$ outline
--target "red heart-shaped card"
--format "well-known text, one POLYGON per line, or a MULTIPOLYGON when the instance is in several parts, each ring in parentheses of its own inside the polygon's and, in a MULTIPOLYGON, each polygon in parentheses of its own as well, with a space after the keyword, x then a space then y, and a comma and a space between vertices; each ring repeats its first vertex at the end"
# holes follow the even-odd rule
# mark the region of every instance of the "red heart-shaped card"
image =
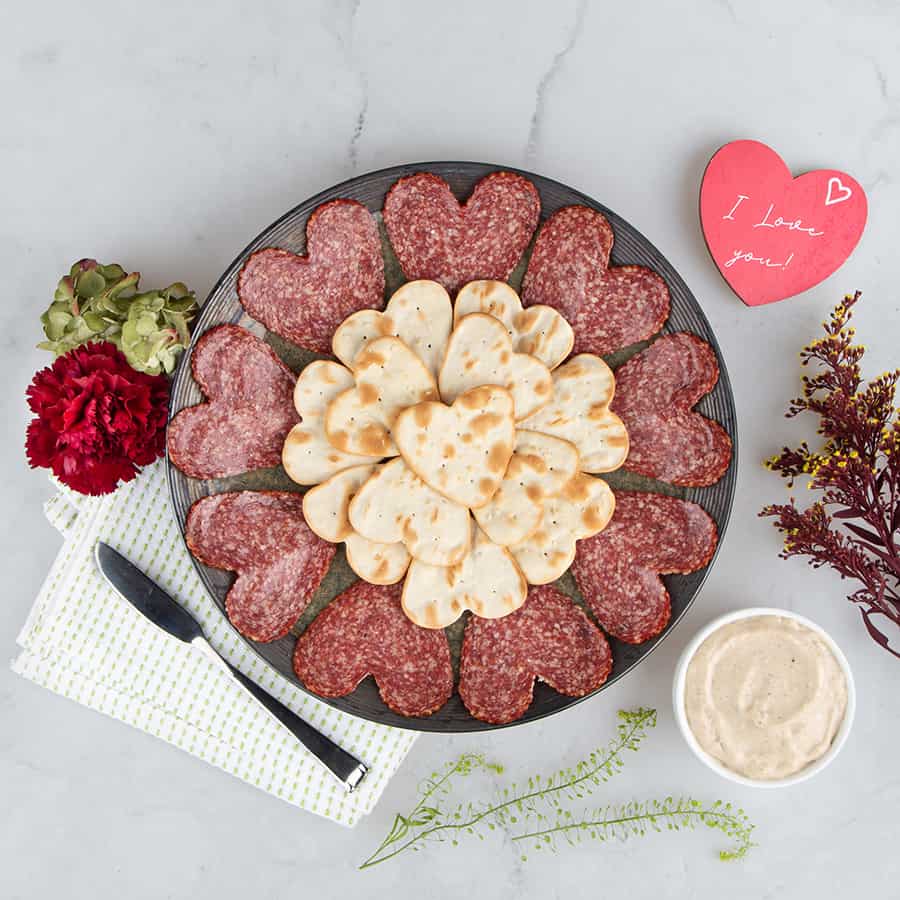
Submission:
POLYGON ((732 290, 746 305, 757 306, 794 296, 820 283, 844 263, 862 236, 867 216, 867 197, 858 182, 846 173, 834 170, 816 170, 794 178, 780 155, 764 144, 750 139, 728 143, 715 153, 705 171, 700 192, 700 216, 704 236, 712 258, 732 290))

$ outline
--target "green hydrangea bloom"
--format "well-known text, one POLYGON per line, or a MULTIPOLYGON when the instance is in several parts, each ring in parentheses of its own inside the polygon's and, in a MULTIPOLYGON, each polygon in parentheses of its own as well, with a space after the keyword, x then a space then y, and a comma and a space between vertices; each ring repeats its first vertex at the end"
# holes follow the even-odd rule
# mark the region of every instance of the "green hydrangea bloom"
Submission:
POLYGON ((81 344, 93 341, 111 341, 122 351, 133 369, 151 374, 172 373, 179 357, 190 340, 189 326, 198 309, 194 294, 182 283, 176 282, 163 289, 137 293, 140 273, 128 273, 119 265, 100 265, 95 260, 85 259, 73 264, 69 274, 59 281, 53 301, 41 317, 46 339, 37 346, 60 355, 81 344))

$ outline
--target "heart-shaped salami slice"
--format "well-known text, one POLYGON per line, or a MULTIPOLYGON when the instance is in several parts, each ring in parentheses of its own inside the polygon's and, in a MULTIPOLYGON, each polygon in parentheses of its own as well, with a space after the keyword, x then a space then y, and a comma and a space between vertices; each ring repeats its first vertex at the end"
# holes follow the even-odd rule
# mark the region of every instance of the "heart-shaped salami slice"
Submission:
POLYGON ((650 337, 659 331, 669 314, 670 298, 665 281, 652 270, 637 265, 609 266, 610 253, 613 245, 613 230, 602 213, 584 206, 569 206, 556 212, 541 226, 524 279, 522 295, 526 308, 540 303, 555 308, 567 319, 575 334, 574 353, 587 352, 604 355, 650 337))
POLYGON ((362 203, 340 198, 320 206, 311 215, 307 224, 307 255, 301 256, 279 248, 265 248, 250 255, 239 274, 237 282, 238 297, 245 310, 269 329, 299 346, 318 353, 329 353, 333 332, 343 319, 360 309, 383 307, 385 286, 381 243, 375 219, 362 203))
POLYGON ((399 586, 375 586, 359 581, 330 602, 298 640, 293 659, 294 672, 308 689, 324 698, 348 695, 369 675, 373 676, 385 705, 400 715, 418 717, 430 715, 445 704, 453 691, 453 673, 448 642, 443 631, 420 628, 408 619, 401 609, 399 586))
POLYGON ((295 377, 267 344, 245 329, 235 325, 220 325, 203 334, 192 351, 191 359, 192 375, 210 401, 181 411, 170 422, 167 433, 168 453, 173 464, 190 477, 203 479, 220 478, 279 464, 285 436, 299 419, 292 402, 295 377))
POLYGON ((327 572, 336 548, 314 534, 304 521, 301 495, 289 492, 263 492, 243 491, 204 497, 192 504, 187 519, 185 540, 193 555, 204 564, 237 573, 237 578, 226 596, 226 611, 231 622, 243 635, 255 641, 268 642, 286 635, 305 608, 327 572))
POLYGON ((515 442, 514 409, 512 395, 504 387, 480 386, 461 394, 450 407, 438 402, 423 402, 406 409, 397 417, 393 431, 394 441, 408 467, 434 490, 456 503, 469 508, 477 508, 487 503, 497 490, 506 470, 515 442))
POLYGON ((383 216, 392 247, 407 278, 436 280, 453 294, 465 283, 478 279, 506 280, 515 267, 529 243, 540 216, 540 198, 534 185, 522 176, 506 172, 494 172, 478 182, 466 203, 461 206, 444 179, 429 173, 420 173, 401 179, 393 185, 385 198, 383 216))
POLYGON ((704 486, 713 484, 723 476, 730 463, 732 447, 731 438, 719 424, 692 411, 693 406, 714 387, 719 375, 718 363, 710 345, 693 334, 679 333, 662 337, 616 370, 616 391, 612 407, 625 423, 629 437, 629 451, 624 466, 629 471, 684 486, 704 486))
POLYGON ((466 627, 460 661, 459 692, 465 706, 475 718, 495 724, 503 724, 520 718, 531 704, 535 679, 540 678, 555 690, 568 696, 582 696, 600 687, 607 678, 612 666, 612 655, 604 635, 568 597, 550 586, 530 588, 525 605, 504 618, 487 620, 472 615, 466 627))
POLYGON ((608 633, 627 643, 640 644, 660 633, 669 621, 671 610, 669 594, 660 576, 666 574, 685 574, 699 570, 708 564, 714 554, 717 542, 717 528, 711 517, 698 504, 661 494, 623 491, 615 493, 615 513, 604 531, 579 543, 571 571, 588 606, 608 633))

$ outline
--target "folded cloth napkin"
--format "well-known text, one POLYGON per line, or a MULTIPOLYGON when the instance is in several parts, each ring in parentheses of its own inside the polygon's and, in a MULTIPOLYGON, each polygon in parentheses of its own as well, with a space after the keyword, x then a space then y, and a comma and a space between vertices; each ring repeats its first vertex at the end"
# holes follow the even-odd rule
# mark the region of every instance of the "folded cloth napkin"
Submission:
POLYGON ((64 536, 63 544, 18 639, 23 651, 13 663, 13 670, 36 683, 154 735, 294 805, 351 827, 370 811, 416 739, 413 732, 377 725, 340 712, 305 694, 261 661, 239 638, 203 586, 187 552, 169 502, 164 465, 159 461, 113 494, 100 498, 85 497, 63 489, 44 505, 48 519, 64 536), (99 539, 116 548, 189 609, 202 625, 211 643, 233 664, 317 728, 366 763, 371 769, 359 789, 350 795, 302 746, 203 652, 159 631, 109 587, 95 566, 92 550, 99 539))

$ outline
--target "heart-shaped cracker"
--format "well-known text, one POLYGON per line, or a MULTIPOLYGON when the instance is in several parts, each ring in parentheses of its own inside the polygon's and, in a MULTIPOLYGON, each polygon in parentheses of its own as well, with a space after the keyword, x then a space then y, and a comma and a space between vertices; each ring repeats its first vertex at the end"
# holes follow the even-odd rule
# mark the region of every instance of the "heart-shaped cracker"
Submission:
POLYGON ((591 537, 604 529, 612 516, 615 506, 615 498, 612 491, 603 480, 579 473, 567 483, 560 494, 545 500, 541 524, 530 537, 510 549, 530 584, 544 584, 554 581, 566 571, 575 557, 576 541, 591 537))
POLYGON ((520 428, 541 432, 570 441, 579 450, 581 471, 596 473, 613 471, 623 464, 627 456, 629 447, 627 430, 619 417, 610 411, 609 407, 615 391, 615 381, 612 371, 600 358, 590 354, 580 354, 553 372, 554 393, 550 402, 529 418, 519 423, 520 428))
POLYGON ((497 618, 511 613, 524 603, 527 592, 527 583, 509 550, 494 543, 471 521, 472 539, 470 551, 458 565, 444 567, 429 565, 416 560, 411 563, 403 589, 402 600, 404 612, 415 624, 428 628, 442 628, 451 624, 467 609, 484 618, 497 618))
POLYGON ((291 400, 296 378, 266 343, 242 327, 226 324, 212 328, 200 337, 191 354, 191 372, 209 401, 182 410, 170 421, 167 431, 168 454, 173 464, 190 477, 206 479, 224 477, 278 464, 286 435, 298 419, 291 400))
POLYGON ((539 678, 558 692, 571 696, 582 696, 600 687, 606 679, 612 667, 612 655, 608 642, 600 630, 570 598, 552 587, 544 586, 530 589, 525 604, 514 613, 501 619, 489 620, 471 616, 466 626, 460 661, 459 693, 464 705, 475 718, 497 724, 510 722, 521 717, 532 702, 534 682, 539 678))
POLYGON ((391 435, 395 419, 400 411, 421 401, 436 399, 438 395, 435 381, 419 357, 398 337, 386 336, 368 342, 354 359, 353 370, 356 386, 343 392, 332 401, 325 414, 325 432, 330 443, 343 452, 378 458, 397 455, 397 449, 391 435))
POLYGON ((393 711, 404 716, 426 716, 443 706, 453 693, 453 671, 447 636, 442 632, 418 628, 402 612, 399 587, 377 586, 357 582, 329 603, 296 642, 292 667, 302 683, 312 692, 325 697, 343 696, 352 692, 370 674, 377 684, 382 700, 393 711))
POLYGON ((564 440, 536 432, 517 430, 515 450, 510 460, 504 477, 497 492, 487 504, 473 512, 478 524, 490 539, 498 544, 507 546, 520 543, 533 534, 541 524, 545 498, 557 495, 578 471, 579 457, 574 445, 564 440))
POLYGON ((448 566, 459 562, 469 549, 470 532, 468 511, 430 488, 400 459, 395 459, 379 467, 359 489, 350 502, 348 516, 353 529, 362 536, 373 541, 389 543, 403 542, 412 557, 437 566, 448 566))
POLYGON ((352 368, 359 352, 369 341, 386 336, 398 336, 420 359, 436 380, 452 326, 452 304, 446 290, 436 281, 419 280, 408 282, 394 292, 383 313, 373 310, 362 310, 348 317, 335 331, 332 341, 333 353, 347 366, 352 368))
POLYGON ((395 443, 408 466, 432 488, 456 503, 472 508, 478 508, 488 502, 497 490, 506 470, 515 442, 512 395, 504 387, 480 386, 460 395, 451 407, 437 402, 424 402, 405 410, 397 417, 393 431, 395 443))
POLYGON ((410 557, 404 545, 399 542, 389 544, 371 541, 356 533, 349 521, 348 512, 351 499, 376 470, 376 465, 362 465, 343 470, 306 492, 303 499, 303 513, 309 527, 320 537, 332 543, 344 542, 348 565, 363 579, 372 584, 392 584, 401 580, 409 565, 410 557))
POLYGON ((506 172, 494 172, 480 180, 463 206, 459 203, 446 182, 438 176, 423 172, 401 179, 392 186, 384 201, 383 219, 393 248, 407 279, 435 279, 453 293, 467 282, 481 278, 506 279, 516 266, 531 238, 540 216, 540 197, 534 185, 522 176, 506 172))
POLYGON ((382 249, 377 223, 367 208, 360 203, 349 199, 338 199, 317 207, 308 220, 306 230, 307 256, 298 255, 282 249, 268 247, 251 254, 238 275, 237 288, 239 300, 248 313, 272 331, 298 345, 314 352, 328 353, 334 328, 348 315, 363 308, 379 308, 383 305, 384 273, 382 249))
POLYGON ((584 206, 568 206, 556 212, 541 225, 523 282, 522 296, 527 308, 537 304, 549 305, 561 312, 575 331, 575 353, 586 352, 604 355, 650 337, 659 331, 669 314, 670 300, 667 284, 656 272, 638 265, 608 266, 613 242, 613 230, 601 212, 584 206))
POLYGON ((294 390, 294 405, 302 420, 287 434, 282 451, 282 463, 291 480, 303 485, 316 484, 349 467, 372 462, 370 457, 341 452, 329 442, 325 433, 324 420, 326 409, 334 398, 354 385, 353 374, 339 364, 331 361, 319 360, 311 363, 301 372, 294 390))
POLYGON ((478 312, 488 314, 501 321, 509 332, 515 352, 529 354, 540 360, 551 370, 557 367, 571 353, 574 342, 574 334, 570 325, 558 311, 547 305, 534 305, 525 310, 517 293, 506 282, 483 280, 471 282, 461 289, 454 304, 454 322, 458 323, 463 316, 478 312))
POLYGON ((451 334, 439 376, 439 385, 441 396, 445 402, 452 402, 464 392, 480 385, 494 384, 507 388, 513 397, 515 419, 520 420, 534 413, 550 400, 554 386, 549 369, 535 357, 513 351, 512 341, 503 323, 493 316, 481 313, 474 313, 460 319, 451 334))
POLYGON ((684 486, 708 486, 719 480, 729 467, 732 451, 731 439, 722 426, 692 410, 695 404, 715 386, 720 370, 711 346, 693 334, 678 333, 663 336, 616 370, 616 393, 613 403, 626 426, 629 436, 629 450, 625 468, 632 472, 684 486))

